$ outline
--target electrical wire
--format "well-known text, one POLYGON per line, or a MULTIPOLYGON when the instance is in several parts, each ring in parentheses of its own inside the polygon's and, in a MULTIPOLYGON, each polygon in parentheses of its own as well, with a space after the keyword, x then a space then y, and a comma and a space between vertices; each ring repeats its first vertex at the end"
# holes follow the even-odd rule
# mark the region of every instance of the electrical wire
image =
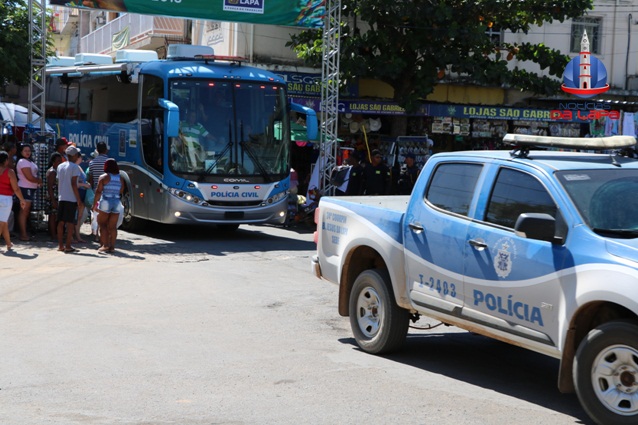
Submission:
POLYGON ((438 327, 444 324, 443 322, 439 322, 439 323, 433 326, 431 325, 426 326, 428 327, 420 327, 409 325, 410 330, 411 329, 422 330, 430 330, 438 327))

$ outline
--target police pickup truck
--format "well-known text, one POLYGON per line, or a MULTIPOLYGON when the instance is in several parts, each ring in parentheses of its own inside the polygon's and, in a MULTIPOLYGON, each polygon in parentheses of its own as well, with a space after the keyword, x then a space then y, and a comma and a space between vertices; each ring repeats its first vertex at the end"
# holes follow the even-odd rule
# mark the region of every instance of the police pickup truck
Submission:
POLYGON ((558 386, 561 392, 576 392, 585 411, 598 424, 638 424, 638 160, 620 155, 618 150, 634 147, 636 138, 625 136, 598 138, 559 138, 508 134, 503 141, 513 146, 512 150, 437 153, 426 163, 410 197, 322 197, 317 214, 317 254, 313 259, 314 274, 339 285, 338 314, 350 317, 352 331, 359 347, 368 353, 386 353, 401 347, 411 322, 423 315, 455 326, 560 359, 558 386))

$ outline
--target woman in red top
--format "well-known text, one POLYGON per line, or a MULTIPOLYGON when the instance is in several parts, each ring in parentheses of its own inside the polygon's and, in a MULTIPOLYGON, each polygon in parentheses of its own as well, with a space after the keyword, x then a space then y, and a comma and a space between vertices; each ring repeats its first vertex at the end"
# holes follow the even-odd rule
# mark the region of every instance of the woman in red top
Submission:
POLYGON ((8 226, 8 221, 13 203, 13 197, 14 193, 20 200, 20 205, 23 210, 26 206, 26 202, 18 186, 15 172, 9 166, 8 161, 9 157, 8 153, 4 151, 0 151, 0 233, 6 242, 7 251, 12 248, 8 226))

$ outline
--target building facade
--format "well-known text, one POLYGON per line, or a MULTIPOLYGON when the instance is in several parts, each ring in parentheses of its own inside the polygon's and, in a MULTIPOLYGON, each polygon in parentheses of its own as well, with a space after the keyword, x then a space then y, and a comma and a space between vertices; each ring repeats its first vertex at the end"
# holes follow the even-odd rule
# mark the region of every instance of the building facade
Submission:
MULTIPOLYGON (((83 52, 113 54, 117 49, 155 49, 162 58, 169 44, 178 43, 198 44, 212 46, 218 55, 247 57, 252 64, 277 72, 288 81, 289 92, 295 101, 320 110, 320 70, 307 68, 285 44, 297 28, 210 21, 203 21, 55 7, 56 48, 61 56, 83 52)), ((589 134, 590 118, 573 113, 571 118, 552 116, 552 111, 570 109, 577 112, 581 104, 566 93, 550 98, 542 98, 507 87, 481 87, 456 84, 457 76, 448 73, 434 92, 425 99, 420 110, 408 117, 407 135, 429 134, 441 149, 473 148, 490 147, 506 132, 513 132, 573 136, 589 134)), ((605 94, 592 100, 602 109, 633 113, 638 92, 638 37, 631 37, 638 29, 638 0, 596 0, 594 9, 581 18, 534 27, 527 34, 503 32, 491 27, 490 35, 507 43, 542 43, 574 57, 580 55, 583 32, 587 32, 592 55, 601 60, 607 71, 610 88, 605 94), (631 14, 636 7, 636 20, 631 14)), ((343 90, 339 106, 340 118, 340 136, 347 139, 377 136, 382 139, 392 135, 393 117, 405 115, 405 110, 392 101, 394 94, 391 87, 371 79, 362 79, 343 90)), ((544 75, 534 64, 519 62, 515 55, 507 65, 544 75)))

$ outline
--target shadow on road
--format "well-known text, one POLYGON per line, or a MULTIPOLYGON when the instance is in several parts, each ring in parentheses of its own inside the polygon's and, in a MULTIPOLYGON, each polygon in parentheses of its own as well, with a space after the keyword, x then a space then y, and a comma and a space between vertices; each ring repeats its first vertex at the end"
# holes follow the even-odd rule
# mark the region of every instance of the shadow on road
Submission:
POLYGON ((316 247, 310 236, 315 229, 309 228, 280 228, 273 226, 240 226, 236 231, 221 231, 214 227, 165 225, 157 223, 149 223, 144 231, 133 233, 119 231, 116 250, 128 252, 133 258, 147 254, 176 254, 185 255, 192 254, 220 256, 235 253, 289 251, 314 251, 316 247))
MULTIPOLYGON (((397 353, 382 356, 383 358, 436 374, 442 375, 538 405, 579 419, 576 423, 589 425, 593 424, 582 409, 575 394, 561 394, 557 387, 559 360, 489 338, 467 332, 409 334, 403 349, 397 353)), ((352 345, 359 350, 353 338, 343 338, 340 342, 352 345)), ((416 373, 414 379, 419 379, 416 373)))

